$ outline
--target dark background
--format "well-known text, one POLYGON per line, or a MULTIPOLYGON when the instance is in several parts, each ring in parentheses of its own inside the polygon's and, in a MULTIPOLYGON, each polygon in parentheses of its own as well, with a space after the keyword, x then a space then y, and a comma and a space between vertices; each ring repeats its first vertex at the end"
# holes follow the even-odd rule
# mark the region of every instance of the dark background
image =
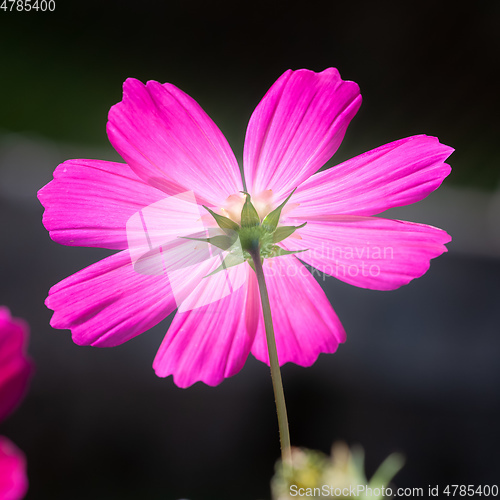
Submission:
POLYGON ((395 479, 397 486, 420 487, 451 484, 499 484, 500 282, 499 106, 498 83, 500 2, 255 2, 56 1, 56 12, 0 12, 0 302, 32 325, 30 352, 37 366, 29 394, 16 413, 0 425, 0 430, 27 453, 31 488, 26 499, 146 499, 253 500, 269 498, 269 483, 279 446, 269 368, 250 357, 242 372, 213 389, 200 384, 185 390, 155 376, 150 366, 170 319, 123 346, 107 350, 74 346, 68 332, 50 329, 50 312, 42 304, 51 285, 109 253, 101 250, 63 247, 52 242, 41 223, 42 210, 35 192, 49 180, 57 164, 71 157, 118 159, 104 134, 108 108, 121 99, 121 84, 128 76, 174 83, 195 98, 223 130, 239 159, 248 118, 261 97, 284 70, 304 67, 318 71, 333 66, 360 85, 364 102, 332 164, 388 142, 417 133, 434 135, 457 150, 449 160, 454 170, 443 188, 415 206, 390 215, 444 227, 454 237, 447 254, 434 261, 427 275, 392 293, 360 290, 330 278, 322 283, 346 329, 349 340, 333 355, 322 355, 313 367, 284 366, 283 375, 293 444, 328 451, 333 441, 342 440, 365 447, 368 476, 391 451, 404 453, 408 462, 395 479))

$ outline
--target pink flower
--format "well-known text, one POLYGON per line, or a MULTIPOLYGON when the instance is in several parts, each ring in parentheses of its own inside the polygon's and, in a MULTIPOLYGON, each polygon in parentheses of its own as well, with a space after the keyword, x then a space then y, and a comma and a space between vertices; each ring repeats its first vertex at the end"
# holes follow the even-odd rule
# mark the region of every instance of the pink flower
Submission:
MULTIPOLYGON (((24 395, 32 369, 31 364, 26 354, 28 335, 28 327, 22 320, 11 318, 9 310, 5 307, 0 307, 0 420, 4 419, 18 404, 24 395)), ((23 498, 28 488, 28 482, 26 472, 26 463, 23 453, 11 442, 6 438, 0 435, 0 499, 15 500, 23 498)))
POLYGON ((341 79, 336 68, 317 73, 305 70, 286 71, 269 90, 252 115, 247 130, 243 156, 244 186, 235 156, 218 128, 193 99, 171 84, 126 80, 122 101, 110 109, 107 136, 126 164, 92 160, 70 160, 56 167, 53 180, 38 193, 45 210, 44 223, 54 241, 68 245, 99 247, 122 250, 54 285, 45 304, 54 311, 51 326, 71 329, 75 343, 104 347, 119 345, 157 324, 179 306, 178 311, 153 363, 157 376, 173 375, 176 384, 183 388, 200 380, 212 386, 240 371, 249 353, 268 364, 268 355, 255 275, 243 251, 226 264, 241 264, 205 277, 216 269, 229 249, 182 238, 206 233, 227 239, 203 205, 239 224, 245 196, 240 191, 247 190, 261 220, 292 194, 282 211, 278 226, 294 226, 284 240, 273 235, 273 252, 304 251, 265 259, 264 266, 274 322, 280 365, 289 362, 311 366, 321 352, 333 353, 346 334, 322 289, 300 260, 323 272, 362 288, 393 290, 426 273, 431 259, 443 253, 450 238, 446 232, 431 226, 373 217, 386 209, 419 201, 438 187, 451 170, 444 162, 453 150, 432 137, 414 136, 390 143, 327 170, 317 172, 333 156, 361 102, 358 85, 341 79))

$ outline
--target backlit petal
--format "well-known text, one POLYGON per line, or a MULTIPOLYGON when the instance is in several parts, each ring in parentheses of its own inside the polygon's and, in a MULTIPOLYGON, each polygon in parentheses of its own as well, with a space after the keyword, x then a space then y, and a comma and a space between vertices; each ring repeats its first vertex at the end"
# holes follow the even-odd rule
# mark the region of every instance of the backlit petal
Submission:
POLYGON ((54 173, 54 179, 39 191, 38 196, 40 201, 45 208, 43 222, 51 237, 56 242, 67 245, 123 249, 127 248, 126 223, 132 216, 143 208, 167 197, 165 193, 151 186, 138 177, 127 164, 93 160, 69 160, 58 166, 54 173))
POLYGON ((439 143, 437 138, 421 135, 407 138, 390 143, 356 157, 325 171, 317 173, 304 182, 292 196, 290 204, 298 204, 298 207, 292 210, 289 215, 300 220, 307 220, 311 216, 341 214, 364 215, 374 215, 393 207, 405 205, 419 201, 438 188, 451 169, 444 161, 453 152, 452 148, 439 143))
POLYGON ((123 91, 123 100, 110 109, 107 129, 109 138, 112 144, 136 174, 149 184, 162 190, 168 194, 177 194, 184 191, 194 191, 200 202, 214 206, 221 206, 228 196, 242 189, 241 175, 234 155, 225 138, 215 124, 193 99, 173 85, 150 81, 145 85, 132 78, 125 80, 123 91))
MULTIPOLYGON (((188 387, 199 380, 211 386, 219 384, 223 379, 232 376, 242 368, 248 356, 253 341, 256 325, 247 327, 244 311, 247 298, 247 285, 240 287, 221 299, 184 312, 178 312, 174 318, 165 338, 159 349, 153 365, 157 375, 161 377, 173 375, 175 384, 181 387, 188 387)), ((209 279, 224 274, 220 273, 202 281, 193 293, 198 297, 191 303, 201 303, 199 299, 210 295, 221 296, 220 281, 215 283, 209 279)), ((232 282, 245 283, 250 269, 246 263, 223 271, 232 282)))
POLYGON ((287 250, 309 249, 299 254, 299 258, 322 272, 359 287, 380 290, 392 290, 408 283, 413 279, 422 276, 430 267, 430 260, 447 251, 445 245, 452 239, 445 231, 428 225, 373 217, 341 215, 319 217, 309 221, 306 226, 296 232, 301 238, 289 238, 281 243, 287 250))
MULTIPOLYGON (((268 290, 280 366, 290 361, 302 366, 309 366, 313 364, 320 353, 332 353, 336 351, 338 344, 345 341, 345 331, 320 285, 306 268, 298 260, 295 256, 285 256, 265 260, 264 267, 266 283, 268 290)), ((263 321, 260 322, 252 348, 252 354, 258 359, 269 364, 269 358, 263 321)), ((255 273, 251 273, 249 279, 256 281, 255 273)), ((258 291, 255 283, 252 289, 256 295, 258 291)))
POLYGON ((50 324, 55 328, 72 330, 74 342, 80 345, 91 345, 103 347, 115 346, 127 341, 154 326, 169 315, 177 307, 174 298, 167 274, 135 272, 129 253, 125 250, 102 260, 82 270, 53 286, 46 301, 47 307, 55 311, 50 324))
POLYGON ((291 191, 323 166, 337 150, 344 136, 347 126, 357 111, 361 103, 358 85, 349 81, 343 81, 336 69, 330 68, 320 73, 307 70, 287 71, 279 78, 266 94, 255 110, 249 122, 245 140, 244 153, 244 170, 248 190, 254 195, 271 188, 277 200, 282 201, 291 191))

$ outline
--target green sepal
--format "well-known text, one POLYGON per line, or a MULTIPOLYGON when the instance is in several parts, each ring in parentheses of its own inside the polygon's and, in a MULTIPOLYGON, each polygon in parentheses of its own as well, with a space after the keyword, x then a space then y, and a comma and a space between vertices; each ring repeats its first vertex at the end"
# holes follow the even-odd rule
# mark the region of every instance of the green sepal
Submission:
POLYGON ((289 200, 297 188, 294 188, 293 190, 284 202, 266 216, 262 221, 262 225, 265 230, 269 232, 273 232, 276 230, 281 214, 283 208, 289 200))
POLYGON ((261 226, 250 226, 252 227, 242 228, 239 234, 241 246, 243 250, 249 251, 258 248, 260 242, 262 237, 262 230, 261 226))
POLYGON ((218 214, 214 212, 207 207, 203 205, 203 206, 214 218, 218 225, 226 234, 230 235, 235 232, 239 232, 239 227, 237 223, 226 217, 218 214))
POLYGON ((282 256, 300 253, 303 252, 310 250, 308 249, 299 250, 293 251, 288 251, 278 246, 275 246, 272 251, 268 258, 272 258, 282 256))
POLYGON ((281 226, 276 229, 273 234, 273 243, 277 243, 285 239, 295 232, 296 230, 302 228, 308 223, 306 222, 298 226, 281 226))
POLYGON ((260 218, 255 208, 251 202, 249 193, 243 192, 246 196, 245 202, 242 208, 241 215, 241 227, 244 228, 259 226, 260 224, 260 218))
POLYGON ((203 278, 206 278, 224 270, 231 267, 241 264, 245 262, 245 260, 242 255, 232 254, 234 253, 229 253, 224 259, 220 266, 216 269, 203 278))
POLYGON ((214 246, 223 250, 228 250, 235 242, 237 238, 236 233, 231 236, 227 235, 217 235, 210 238, 203 238, 181 237, 184 239, 206 242, 214 246))

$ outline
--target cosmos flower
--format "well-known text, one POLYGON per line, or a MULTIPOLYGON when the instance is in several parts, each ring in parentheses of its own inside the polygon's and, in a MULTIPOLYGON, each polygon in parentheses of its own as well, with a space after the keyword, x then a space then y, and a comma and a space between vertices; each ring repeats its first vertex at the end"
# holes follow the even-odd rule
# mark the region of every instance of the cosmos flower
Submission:
POLYGON ((250 352, 260 361, 269 362, 257 283, 244 241, 258 241, 271 303, 279 362, 310 366, 321 353, 332 353, 345 338, 345 331, 315 277, 302 263, 358 287, 392 291, 425 273, 431 260, 444 252, 451 237, 444 231, 427 225, 372 217, 390 208, 419 201, 438 187, 451 170, 444 162, 453 150, 432 137, 422 135, 400 139, 323 171, 319 171, 337 150, 362 100, 356 83, 342 80, 336 68, 317 73, 308 70, 286 71, 269 90, 251 116, 246 133, 243 158, 244 181, 235 157, 221 131, 193 99, 172 84, 150 81, 145 85, 133 78, 125 81, 122 101, 111 108, 107 128, 108 138, 125 163, 91 160, 70 160, 56 167, 53 180, 38 193, 45 210, 43 221, 53 240, 62 244, 121 250, 53 286, 45 304, 54 311, 51 326, 71 330, 76 344, 106 347, 118 345, 146 331, 179 308, 152 365, 161 378, 172 374, 177 385, 184 388, 198 381, 214 386, 241 369, 250 352))
MULTIPOLYGON (((32 369, 31 364, 26 354, 28 331, 26 324, 22 320, 11 318, 9 310, 5 307, 0 307, 0 421, 14 410, 24 395, 32 369)), ((26 472, 26 462, 23 453, 7 438, 0 436, 0 499, 17 500, 23 498, 28 488, 28 482, 26 472)))

